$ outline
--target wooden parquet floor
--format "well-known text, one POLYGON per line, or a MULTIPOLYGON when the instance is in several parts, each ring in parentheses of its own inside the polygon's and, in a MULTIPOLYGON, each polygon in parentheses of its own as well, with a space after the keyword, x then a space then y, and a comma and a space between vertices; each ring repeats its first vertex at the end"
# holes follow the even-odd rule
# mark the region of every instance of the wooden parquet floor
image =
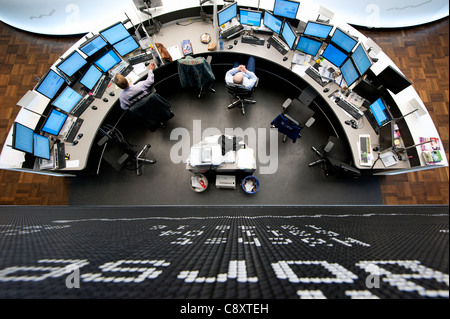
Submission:
MULTIPOLYGON (((449 159, 449 19, 447 18, 433 23, 404 30, 375 30, 360 28, 361 32, 375 41, 413 83, 413 85, 426 105, 438 129, 449 159)), ((16 104, 24 94, 36 84, 34 77, 43 75, 54 62, 80 38, 78 37, 52 37, 32 34, 15 29, 0 21, 0 150, 20 108, 16 104)), ((434 170, 384 177, 380 178, 384 205, 449 204, 449 174, 448 167, 434 170)), ((67 205, 70 191, 70 178, 63 178, 4 170, 0 170, 0 205, 67 205)))

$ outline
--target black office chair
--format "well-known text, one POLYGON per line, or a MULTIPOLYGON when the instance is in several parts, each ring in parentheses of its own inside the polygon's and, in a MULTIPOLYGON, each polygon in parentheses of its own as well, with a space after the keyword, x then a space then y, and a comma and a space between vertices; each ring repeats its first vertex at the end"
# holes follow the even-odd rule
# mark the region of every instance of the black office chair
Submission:
POLYGON ((248 89, 243 86, 236 84, 237 85, 231 84, 226 84, 226 88, 228 92, 234 99, 232 103, 228 105, 228 109, 232 109, 236 107, 240 108, 243 115, 245 115, 245 106, 248 104, 254 104, 257 102, 252 99, 253 93, 256 89, 259 81, 259 78, 251 90, 248 89))
POLYGON ((343 141, 336 137, 330 136, 328 140, 327 144, 322 146, 317 149, 313 146, 312 150, 319 159, 309 164, 308 166, 311 167, 318 165, 323 165, 325 176, 334 176, 344 178, 356 178, 361 176, 361 171, 351 165, 351 162, 348 149, 347 148, 343 141))
POLYGON ((313 117, 315 113, 306 105, 297 99, 293 99, 287 98, 282 106, 282 113, 280 114, 270 123, 273 128, 277 128, 280 133, 284 134, 283 141, 284 143, 288 137, 295 143, 297 138, 301 137, 300 131, 305 127, 309 127, 316 121, 313 117))
POLYGON ((142 96, 139 100, 135 101, 138 96, 142 94, 142 92, 137 93, 129 98, 128 101, 134 101, 133 105, 128 109, 128 112, 151 131, 153 132, 160 128, 165 128, 165 123, 169 120, 174 117, 174 113, 171 110, 171 106, 169 102, 163 97, 156 93, 156 91, 152 86, 152 88, 147 95, 142 96))
POLYGON ((184 58, 177 60, 178 73, 180 82, 182 88, 190 87, 194 87, 199 89, 198 98, 201 98, 204 92, 208 91, 215 94, 215 89, 212 87, 215 80, 215 77, 211 67, 212 56, 207 56, 207 58, 201 57, 194 58, 191 56, 187 56, 184 58))

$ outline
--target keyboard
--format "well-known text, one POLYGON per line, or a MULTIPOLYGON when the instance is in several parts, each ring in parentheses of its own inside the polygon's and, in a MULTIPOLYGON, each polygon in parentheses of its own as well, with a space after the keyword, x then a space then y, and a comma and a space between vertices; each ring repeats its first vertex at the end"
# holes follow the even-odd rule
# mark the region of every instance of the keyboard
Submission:
POLYGON ((153 56, 150 54, 142 53, 128 58, 128 62, 132 65, 133 65, 151 60, 153 59, 153 56))
POLYGON ((84 120, 77 117, 75 121, 72 121, 71 125, 68 131, 64 137, 64 141, 71 143, 73 142, 84 120))
POLYGON ((364 113, 355 106, 344 99, 342 99, 342 98, 338 100, 337 105, 339 106, 357 120, 361 119, 363 117, 364 113))
POLYGON ((243 25, 239 24, 237 24, 221 31, 221 35, 223 39, 229 39, 235 36, 240 34, 243 31, 244 27, 243 25))
POLYGON ((111 80, 109 76, 103 75, 97 84, 97 85, 93 92, 93 96, 96 98, 98 98, 102 97, 105 91, 111 80))
POLYGON ((273 36, 268 39, 268 43, 270 44, 278 51, 283 55, 285 55, 288 51, 285 47, 281 42, 281 41, 276 38, 273 36))
POLYGON ((360 158, 360 165, 363 166, 372 166, 372 149, 370 135, 364 134, 360 134, 359 137, 360 158))
POLYGON ((305 73, 308 75, 320 85, 323 87, 327 84, 330 82, 328 81, 323 81, 321 76, 319 72, 314 68, 312 67, 310 67, 305 70, 305 73))
POLYGON ((131 73, 132 70, 133 72, 133 66, 130 64, 129 64, 125 67, 120 69, 119 72, 119 73, 125 77, 131 73))
POLYGON ((70 113, 76 117, 79 117, 90 105, 94 100, 96 98, 92 97, 94 96, 86 95, 86 97, 82 97, 84 98, 76 105, 74 109, 72 109, 70 113))
POLYGON ((243 35, 240 42, 245 43, 257 45, 263 45, 265 44, 265 40, 264 38, 260 38, 253 36, 247 35, 243 35))
POLYGON ((57 169, 61 169, 66 167, 65 152, 65 147, 64 143, 55 143, 53 149, 54 168, 57 169))

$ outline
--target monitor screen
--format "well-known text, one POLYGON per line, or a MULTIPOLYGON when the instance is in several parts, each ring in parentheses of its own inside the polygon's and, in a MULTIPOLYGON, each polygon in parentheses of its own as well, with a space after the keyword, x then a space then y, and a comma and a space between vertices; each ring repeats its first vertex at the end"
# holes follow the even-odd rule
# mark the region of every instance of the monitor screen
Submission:
POLYGON ((44 76, 38 84, 36 88, 36 91, 51 99, 53 99, 56 94, 61 88, 62 86, 65 82, 65 80, 54 71, 50 69, 48 73, 44 76))
POLYGON ((351 59, 347 59, 344 63, 340 68, 341 71, 345 81, 348 87, 350 87, 355 81, 359 79, 359 74, 354 64, 351 59))
POLYGON ((262 12, 258 11, 248 10, 244 9, 240 9, 240 16, 239 14, 240 19, 240 23, 243 25, 258 27, 260 27, 261 26, 262 12))
POLYGON ((281 36, 283 40, 288 46, 291 50, 294 48, 295 42, 297 38, 296 32, 293 30, 289 23, 285 21, 283 24, 282 33, 281 31, 281 36))
POLYGON ((91 56, 107 45, 107 42, 100 36, 95 36, 86 43, 79 47, 80 51, 81 51, 88 56, 91 56))
POLYGON ((297 50, 304 53, 314 56, 316 56, 322 44, 322 42, 303 36, 301 36, 298 42, 296 49, 297 50))
POLYGON ((33 146, 33 154, 37 157, 46 159, 50 159, 50 141, 47 137, 34 133, 33 146))
POLYGON ((100 78, 101 78, 102 74, 102 73, 96 66, 92 65, 90 67, 84 75, 80 80, 80 83, 84 86, 90 90, 92 90, 97 83, 100 78))
POLYGON ((52 104, 56 107, 65 112, 69 113, 76 104, 82 99, 82 95, 81 95, 75 91, 70 87, 66 87, 62 92, 55 100, 52 104))
POLYGON ((357 41, 348 34, 338 28, 337 27, 331 39, 331 42, 335 44, 348 53, 350 53, 353 49, 357 43, 357 41))
POLYGON ((370 58, 369 58, 367 53, 362 44, 358 44, 358 45, 353 53, 351 57, 360 75, 362 75, 371 67, 372 63, 370 58))
POLYGON ((53 109, 47 118, 42 128, 42 131, 56 136, 58 135, 68 116, 68 115, 53 109))
POLYGON ((370 109, 376 120, 379 126, 381 126, 386 123, 390 121, 391 119, 390 113, 386 105, 382 99, 378 98, 375 102, 370 105, 370 109))
POLYGON ((306 26, 303 34, 306 35, 315 37, 323 39, 326 39, 332 30, 334 26, 327 24, 311 21, 309 21, 306 26))
POLYGON ((322 54, 322 56, 337 67, 339 68, 347 58, 347 55, 338 49, 330 43, 326 48, 322 54))
POLYGON ((120 41, 129 36, 130 36, 129 32, 127 30, 121 22, 119 22, 114 25, 107 28, 102 31, 100 31, 101 36, 107 41, 111 44, 114 44, 120 41))
POLYGON ((95 62, 95 66, 96 64, 103 72, 107 72, 117 64, 121 61, 121 60, 114 51, 110 50, 104 55, 95 62))
POLYGON ((391 121, 386 123, 379 128, 379 147, 380 151, 383 151, 388 150, 393 148, 394 144, 394 123, 391 121))
POLYGON ((381 72, 376 78, 380 81, 385 88, 389 89, 392 93, 397 94, 399 93, 411 85, 412 83, 396 70, 393 67, 389 66, 381 72))
POLYGON ((130 36, 113 45, 114 49, 120 54, 118 55, 124 56, 129 53, 135 50, 140 47, 139 46, 137 42, 136 42, 132 36, 130 36))
POLYGON ((88 62, 76 51, 69 55, 66 59, 65 57, 64 61, 57 65, 56 68, 61 71, 65 74, 70 77, 72 76, 86 64, 88 62))
POLYGON ((221 26, 226 23, 230 21, 234 18, 237 17, 237 2, 235 2, 230 5, 222 9, 217 13, 218 21, 218 25, 221 26))
POLYGON ((12 146, 14 149, 29 153, 33 153, 33 134, 34 134, 33 130, 19 123, 15 122, 14 121, 13 130, 13 137, 12 146))
POLYGON ((263 22, 264 26, 265 26, 277 34, 280 34, 281 29, 282 25, 282 21, 271 14, 267 11, 264 11, 264 17, 263 22))
POLYGON ((273 13, 274 15, 292 19, 296 18, 300 3, 295 1, 287 0, 275 0, 274 5, 273 13))

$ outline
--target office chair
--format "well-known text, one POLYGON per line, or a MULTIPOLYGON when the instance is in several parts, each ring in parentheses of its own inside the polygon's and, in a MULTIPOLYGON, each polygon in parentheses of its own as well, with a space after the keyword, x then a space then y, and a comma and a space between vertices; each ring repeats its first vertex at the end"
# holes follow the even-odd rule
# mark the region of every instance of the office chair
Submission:
MULTIPOLYGON (((157 94, 155 89, 152 87, 148 94, 143 96, 138 100, 134 102, 128 110, 130 114, 147 127, 150 131, 154 132, 159 128, 165 128, 165 122, 174 117, 174 115, 170 108, 172 107, 169 102, 161 96, 157 94)), ((142 92, 139 92, 132 96, 128 100, 129 102, 134 101, 136 97, 142 94, 142 92)))
POLYGON ((349 159, 349 153, 343 141, 336 137, 330 136, 328 140, 327 144, 322 146, 317 149, 313 146, 312 149, 315 155, 320 158, 307 166, 312 167, 321 164, 324 168, 325 176, 333 176, 345 178, 356 178, 361 176, 361 173, 358 169, 347 163, 352 163, 349 159))
POLYGON ((298 99, 293 99, 287 98, 282 106, 283 109, 281 114, 280 114, 270 123, 273 128, 277 128, 280 133, 284 134, 283 141, 284 143, 288 137, 295 143, 298 137, 301 137, 300 131, 306 127, 310 127, 315 121, 314 117, 315 112, 311 110, 308 106, 303 103, 298 99))
POLYGON ((211 65, 212 56, 208 56, 207 58, 201 57, 194 58, 191 56, 187 56, 177 60, 178 72, 180 83, 182 88, 191 87, 195 87, 199 89, 198 98, 201 98, 204 92, 207 91, 214 93, 216 92, 212 86, 215 80, 215 77, 212 70, 211 65))

